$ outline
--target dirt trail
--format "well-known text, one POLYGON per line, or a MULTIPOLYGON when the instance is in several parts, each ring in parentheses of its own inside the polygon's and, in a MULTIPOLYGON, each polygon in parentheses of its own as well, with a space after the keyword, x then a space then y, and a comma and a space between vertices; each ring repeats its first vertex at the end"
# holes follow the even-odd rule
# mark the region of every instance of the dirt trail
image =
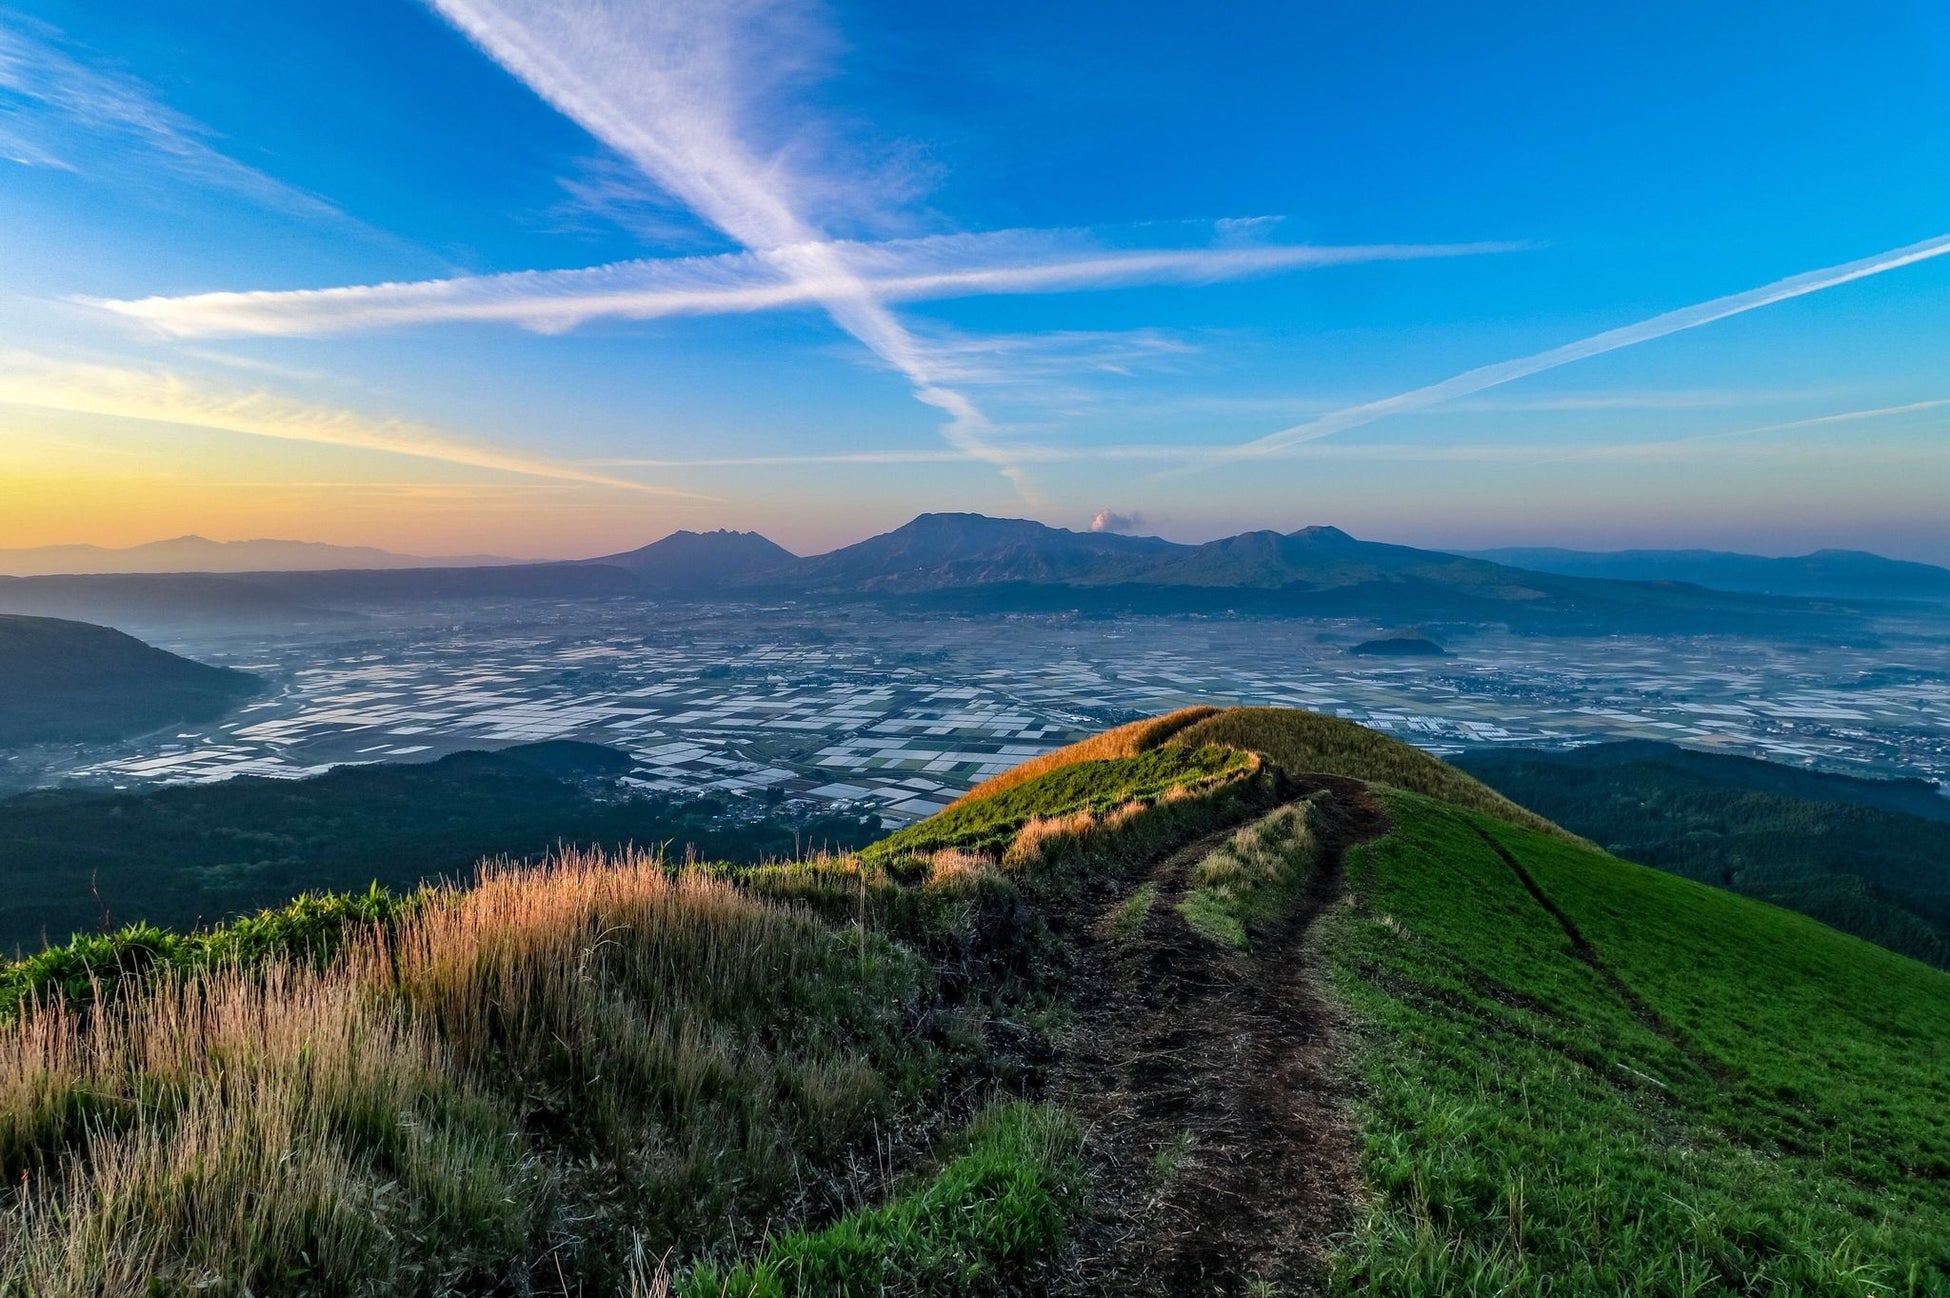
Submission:
POLYGON ((1280 929, 1259 939, 1251 956, 1230 953, 1192 931, 1176 912, 1187 872, 1224 834, 1186 846, 1150 872, 1158 895, 1143 929, 1122 939, 1077 926, 1078 963, 1072 989, 1079 1019, 1061 1043, 1053 1096, 1082 1118, 1091 1134, 1092 1200, 1055 1293, 1062 1295, 1301 1295, 1319 1291, 1326 1239, 1347 1225, 1355 1184, 1355 1150, 1346 1115, 1347 1087, 1335 1051, 1335 1014, 1320 989, 1321 959, 1307 939, 1314 919, 1342 893, 1345 848, 1386 831, 1385 812, 1359 782, 1316 776, 1299 793, 1328 789, 1321 868, 1280 929))

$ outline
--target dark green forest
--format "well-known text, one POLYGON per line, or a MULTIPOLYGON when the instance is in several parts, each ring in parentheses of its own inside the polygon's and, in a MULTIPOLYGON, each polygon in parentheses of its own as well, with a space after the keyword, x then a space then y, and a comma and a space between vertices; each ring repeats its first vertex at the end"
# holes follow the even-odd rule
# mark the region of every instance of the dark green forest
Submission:
POLYGON ((614 782, 631 764, 623 753, 593 745, 557 741, 490 752, 463 752, 428 764, 352 766, 296 781, 250 778, 124 794, 52 790, 0 800, 0 952, 29 952, 78 932, 96 932, 140 921, 183 929, 276 905, 301 892, 406 888, 435 877, 465 877, 483 858, 537 856, 558 845, 662 847, 679 859, 690 849, 709 859, 742 862, 857 846, 878 835, 878 825, 853 817, 826 815, 796 821, 778 816, 752 817, 726 800, 628 796, 614 782))

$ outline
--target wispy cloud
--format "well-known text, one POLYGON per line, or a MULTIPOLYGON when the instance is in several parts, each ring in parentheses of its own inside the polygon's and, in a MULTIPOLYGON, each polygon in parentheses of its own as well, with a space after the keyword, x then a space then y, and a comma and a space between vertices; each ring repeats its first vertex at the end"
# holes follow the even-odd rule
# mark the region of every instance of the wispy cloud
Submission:
POLYGON ((416 422, 392 418, 372 418, 355 412, 306 403, 262 391, 238 391, 209 386, 170 372, 68 361, 19 350, 0 350, 0 404, 203 428, 265 438, 357 448, 542 479, 674 496, 693 495, 571 465, 483 446, 416 422))
POLYGON ((795 51, 815 28, 805 7, 771 0, 671 0, 657 5, 599 0, 568 6, 541 0, 430 0, 434 7, 487 54, 562 113, 629 160, 708 223, 765 260, 784 282, 771 291, 802 294, 909 382, 916 398, 947 415, 944 437, 969 455, 993 463, 1022 487, 1022 475, 987 444, 988 421, 969 396, 946 385, 935 372, 925 348, 840 254, 809 210, 818 195, 838 188, 831 180, 800 174, 789 153, 765 149, 753 139, 760 102, 800 61, 795 51))
POLYGON ((1950 253, 1950 234, 1857 260, 1785 278, 1764 286, 1686 307, 1526 357, 1473 369, 1443 381, 1383 399, 1340 409, 1257 439, 1216 452, 1208 458, 1213 463, 1271 455, 1395 415, 1417 411, 1599 355, 1644 343, 1778 303, 1911 265, 1950 253))
MULTIPOLYGON (((813 303, 909 383, 915 397, 946 415, 943 436, 957 451, 995 466, 1031 497, 1021 460, 997 440, 990 420, 953 376, 953 367, 896 316, 889 304, 948 292, 1028 292, 1171 274, 1222 277, 1210 251, 1197 258, 1177 253, 1050 261, 1046 256, 1026 265, 914 266, 913 259, 981 246, 953 240, 878 246, 837 243, 816 215, 838 195, 876 188, 859 176, 832 174, 806 162, 810 154, 760 139, 761 126, 780 117, 773 95, 808 66, 802 51, 832 46, 807 5, 785 0, 668 0, 655 4, 602 0, 566 5, 547 0, 429 0, 433 7, 506 69, 752 255, 750 264, 714 268, 736 282, 684 290, 654 307, 637 294, 632 311, 702 310, 701 302, 743 301, 746 307, 813 303)), ((1269 254, 1242 246, 1233 256, 1263 263, 1269 254)))
MULTIPOLYGON (((638 260, 590 268, 280 292, 227 292, 127 300, 87 299, 92 304, 174 336, 307 335, 451 322, 502 323, 555 334, 600 318, 636 319, 826 307, 835 295, 862 293, 881 304, 997 294, 1037 294, 1167 283, 1202 284, 1304 268, 1507 252, 1522 245, 1498 244, 1322 246, 1254 245, 1130 248, 1108 245, 1083 230, 1017 230, 872 243, 847 242, 700 257, 638 260)), ((952 381, 945 371, 977 344, 965 341, 947 350, 903 327, 908 346, 927 357, 930 382, 952 381)))
MULTIPOLYGON (((1716 453, 1716 444, 1735 440, 1950 409, 1950 397, 1822 415, 1677 438, 1615 441, 1552 455, 1541 455, 1535 443, 1304 443, 1291 452, 1324 461, 1370 461, 1388 463, 1491 463, 1546 464, 1595 459, 1684 461, 1716 453)), ((623 458, 588 462, 599 467, 681 469, 946 464, 964 459, 957 451, 901 448, 880 451, 686 458, 623 458)), ((1146 442, 1085 445, 1014 445, 1010 451, 1024 463, 1037 465, 1100 462, 1194 463, 1208 461, 1216 450, 1211 444, 1146 442)), ((1106 527, 1120 516, 1106 513, 1106 527)))
POLYGON ((329 203, 284 184, 218 150, 207 128, 164 103, 142 82, 123 73, 91 67, 62 48, 57 31, 0 12, 0 157, 25 166, 65 170, 91 178, 124 179, 141 171, 160 169, 174 179, 247 200, 258 206, 302 217, 343 219, 343 215, 329 203))

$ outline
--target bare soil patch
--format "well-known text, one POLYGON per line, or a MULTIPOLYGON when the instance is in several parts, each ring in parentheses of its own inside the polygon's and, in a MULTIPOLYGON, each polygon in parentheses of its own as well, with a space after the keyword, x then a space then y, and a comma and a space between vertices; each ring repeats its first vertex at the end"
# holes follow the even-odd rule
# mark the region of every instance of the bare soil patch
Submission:
MULTIPOLYGON (((1354 1134, 1347 1116, 1349 1084, 1339 1064, 1337 1015, 1322 989, 1321 957, 1309 939, 1314 920, 1343 894, 1344 849, 1386 831, 1386 814, 1364 785, 1337 777, 1301 780, 1298 794, 1330 790, 1320 869, 1278 930, 1261 935, 1250 955, 1231 952, 1197 935, 1176 912, 1188 869, 1226 835, 1191 843, 1151 869, 1148 881, 1157 894, 1142 926, 1122 932, 1079 914, 1072 991, 1078 1018, 1062 1041, 1052 1083, 1053 1097, 1081 1116, 1090 1134, 1092 1201, 1053 1292, 1063 1295, 1309 1294, 1320 1291, 1327 1240, 1348 1225, 1356 1187, 1354 1134)), ((1091 899, 1101 912, 1139 882, 1129 879, 1121 892, 1091 899)))

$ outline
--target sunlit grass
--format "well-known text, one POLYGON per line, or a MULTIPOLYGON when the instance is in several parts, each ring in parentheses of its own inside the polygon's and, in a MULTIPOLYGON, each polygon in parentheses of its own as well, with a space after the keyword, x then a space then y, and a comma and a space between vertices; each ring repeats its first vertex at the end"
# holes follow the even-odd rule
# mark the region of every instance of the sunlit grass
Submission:
POLYGON ((1328 774, 1381 783, 1435 797, 1536 830, 1572 837, 1546 820, 1521 807, 1466 774, 1407 743, 1343 719, 1297 709, 1273 707, 1230 708, 1178 730, 1163 742, 1168 746, 1223 745, 1257 753, 1289 775, 1328 774))
POLYGON ((990 778, 966 794, 953 805, 988 798, 1062 768, 1079 762, 1131 757, 1156 747, 1177 732, 1220 711, 1215 707, 1199 706, 1125 724, 1060 749, 1038 756, 990 778))
POLYGON ((1287 805, 1241 830, 1201 858, 1188 872, 1187 889, 1178 909, 1188 924, 1210 939, 1239 950, 1249 949, 1253 930, 1276 921, 1317 869, 1320 845, 1311 821, 1319 813, 1313 800, 1287 805))
POLYGON ((1358 1024, 1354 1065, 1362 1083, 1362 1169, 1371 1193, 1357 1228, 1335 1251, 1335 1289, 1346 1294, 1950 1294, 1950 1132, 1940 1118, 1950 1100, 1950 978, 1799 917, 1408 793, 1386 794, 1394 832, 1357 852, 1350 871, 1354 902, 1329 916, 1325 937, 1337 987, 1358 1024), (1489 842, 1500 841, 1590 944, 1588 960, 1489 842))
POLYGON ((541 1256, 589 1279, 614 1274, 629 1247, 688 1250, 734 1247, 772 1213, 803 1210, 819 1169, 867 1131, 899 1092, 919 1093, 937 1068, 933 1047, 908 1028, 933 975, 926 963, 873 934, 846 935, 698 872, 673 872, 656 858, 568 854, 540 870, 490 869, 476 888, 438 890, 395 924, 362 927, 323 968, 277 954, 245 967, 203 966, 154 975, 143 995, 31 1008, 0 1030, 0 1156, 17 1184, 0 1222, 0 1285, 26 1292, 142 1292, 145 1288, 410 1292, 459 1282, 491 1288, 541 1256))
MULTIPOLYGON (((1075 762, 978 798, 967 799, 870 847, 862 855, 870 860, 887 861, 909 853, 929 853, 944 848, 1001 855, 1032 821, 1031 838, 1080 837, 1097 824, 1134 814, 1131 806, 1150 807, 1168 798, 1189 798, 1256 774, 1260 761, 1246 752, 1225 747, 1159 747, 1132 756, 1075 762)), ((1049 855, 1026 846, 1017 852, 1017 859, 1031 862, 1049 855)))

